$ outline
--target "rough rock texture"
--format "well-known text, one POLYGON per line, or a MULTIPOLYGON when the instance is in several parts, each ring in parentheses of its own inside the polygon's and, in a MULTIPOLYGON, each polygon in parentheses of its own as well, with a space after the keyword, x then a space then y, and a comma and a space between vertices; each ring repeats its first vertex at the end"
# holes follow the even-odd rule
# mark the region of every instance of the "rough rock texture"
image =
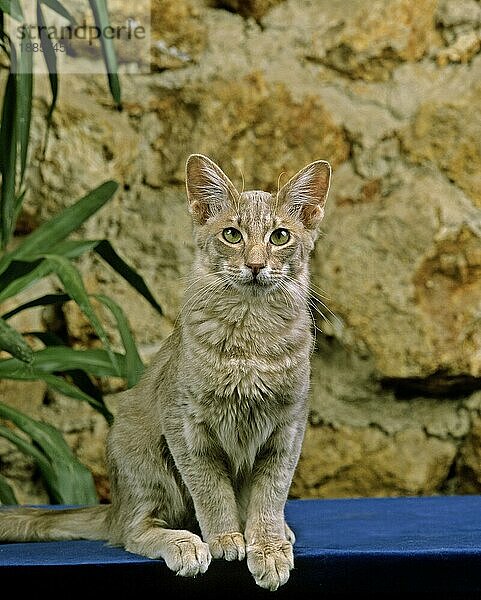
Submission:
POLYGON ((213 5, 217 7, 226 9, 240 14, 245 17, 252 17, 258 20, 262 17, 274 6, 284 0, 214 0, 213 5))
MULTIPOLYGON (((19 237, 105 179, 114 178, 121 184, 114 200, 87 222, 78 235, 109 239, 121 255, 141 272, 165 311, 160 316, 98 258, 86 257, 79 262, 89 291, 111 294, 127 311, 144 359, 148 361, 177 318, 192 253, 191 229, 184 191, 184 163, 190 152, 203 152, 217 160, 239 187, 274 189, 305 164, 320 157, 331 161, 334 173, 329 202, 312 265, 312 310, 317 329, 317 349, 313 356, 312 406, 309 426, 291 494, 297 497, 469 493, 481 491, 480 424, 481 350, 481 88, 481 3, 477 0, 387 0, 344 2, 337 0, 234 1, 152 0, 152 74, 135 74, 134 66, 122 74, 123 111, 116 111, 102 76, 61 75, 59 100, 46 153, 42 154, 49 83, 38 77, 27 198, 18 233, 19 237)), ((58 424, 81 459, 93 470, 101 499, 109 498, 102 447, 107 428, 93 409, 48 393, 44 389, 1 383, 5 400, 37 417, 58 424), (33 388, 39 396, 30 403, 33 388)), ((0 445, 0 467, 23 501, 41 501, 46 497, 33 467, 3 440, 0 445)), ((95 336, 74 304, 56 313, 41 311, 41 322, 60 320, 74 346, 95 345, 95 336)), ((114 344, 120 343, 113 321, 101 310, 114 344)), ((107 391, 119 390, 123 382, 108 382, 107 391)))

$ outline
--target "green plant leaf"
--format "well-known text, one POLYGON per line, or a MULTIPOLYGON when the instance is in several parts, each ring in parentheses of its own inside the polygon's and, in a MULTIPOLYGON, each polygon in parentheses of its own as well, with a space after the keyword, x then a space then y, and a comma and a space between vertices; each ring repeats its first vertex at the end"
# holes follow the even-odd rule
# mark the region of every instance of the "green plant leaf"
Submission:
MULTIPOLYGON (((39 449, 34 446, 23 437, 20 436, 10 429, 0 424, 0 435, 14 444, 25 454, 29 455, 36 460, 38 464, 45 468, 49 466, 48 465, 45 457, 39 449)), ((0 408, 0 416, 1 414, 1 406, 0 408)))
MULTIPOLYGON (((108 76, 109 86, 112 96, 117 105, 121 105, 121 91, 119 79, 117 74, 118 68, 116 55, 112 39, 108 38, 104 35, 101 35, 100 38, 104 60, 108 76)), ((103 33, 110 24, 106 0, 88 0, 92 10, 96 25, 103 33)))
POLYGON ((113 366, 116 371, 118 376, 120 376, 118 361, 110 346, 109 340, 102 324, 92 306, 81 276, 78 271, 69 260, 64 257, 55 255, 48 255, 47 260, 53 263, 53 269, 59 278, 63 285, 65 290, 76 303, 88 319, 109 355, 113 366))
MULTIPOLYGON (((67 372, 73 369, 80 369, 98 377, 106 377, 119 376, 117 371, 113 367, 109 355, 105 350, 99 349, 78 350, 65 346, 50 346, 34 352, 31 362, 31 368, 34 373, 50 373, 67 372)), ((25 362, 15 358, 0 359, 0 378, 8 378, 12 374, 20 373, 25 362)), ((117 359, 121 372, 121 377, 127 378, 127 366, 126 356, 117 353, 117 359)))
POLYGON ((57 102, 58 94, 57 56, 51 40, 47 32, 48 31, 41 6, 42 4, 41 0, 37 0, 37 21, 39 29, 40 40, 43 54, 48 70, 52 97, 51 102, 47 116, 47 127, 50 127, 51 118, 57 102))
POLYGON ((20 261, 15 261, 10 264, 9 269, 0 275, 0 303, 6 299, 13 296, 26 289, 42 278, 51 273, 54 268, 54 264, 46 259, 42 260, 36 260, 31 263, 20 261))
MULTIPOLYGON (((32 367, 37 370, 49 373, 63 372, 73 369, 81 369, 88 373, 100 377, 117 376, 118 374, 112 366, 109 354, 105 350, 99 349, 77 350, 63 345, 61 346, 50 346, 33 353, 32 367)), ((12 359, 0 360, 0 377, 11 369, 15 368, 15 364, 8 365, 2 364, 12 359)), ((125 358, 122 354, 118 354, 117 359, 121 367, 122 372, 121 377, 126 377, 125 358)))
MULTIPOLYGON (((95 399, 103 405, 105 405, 101 391, 88 374, 80 369, 70 369, 65 372, 74 385, 91 397, 95 399)), ((41 332, 35 331, 30 331, 28 334, 36 337, 42 341, 46 346, 66 346, 67 344, 57 335, 50 331, 41 332)))
POLYGON ((160 306, 157 302, 145 283, 142 277, 119 256, 108 240, 102 240, 95 248, 95 252, 100 256, 135 289, 156 309, 159 314, 163 314, 160 306))
POLYGON ((47 6, 55 12, 62 16, 69 21, 71 25, 75 25, 76 21, 72 14, 57 0, 41 0, 42 3, 47 6))
POLYGON ((6 478, 0 475, 0 504, 5 505, 17 505, 18 503, 13 490, 11 486, 7 482, 6 478))
POLYGON ((2 248, 6 247, 10 239, 14 225, 13 221, 15 209, 16 197, 15 193, 16 189, 17 147, 17 129, 15 125, 15 119, 17 98, 16 81, 16 77, 14 73, 9 73, 4 93, 0 132, 0 145, 1 151, 0 169, 2 177, 2 183, 0 193, 0 239, 2 248))
MULTIPOLYGON (((70 504, 90 504, 98 502, 92 475, 88 469, 78 461, 58 430, 49 424, 35 420, 7 405, 0 401, 0 416, 13 422, 18 428, 29 436, 39 449, 44 457, 35 457, 51 497, 54 502, 70 504)), ((32 455, 31 450, 26 448, 24 443, 19 449, 32 455)), ((1 428, 0 433, 4 436, 6 428, 1 428)), ((35 447, 31 446, 35 452, 35 447)))
MULTIPOLYGON (((55 254, 63 256, 70 259, 77 258, 86 252, 95 249, 99 242, 99 240, 66 240, 59 243, 53 248, 55 254)), ((34 257, 35 255, 31 253, 30 258, 34 257)))
POLYGON ((63 378, 32 367, 15 359, 6 359, 0 361, 0 378, 22 381, 44 381, 52 388, 69 397, 86 402, 103 415, 110 424, 113 420, 113 416, 105 405, 97 399, 92 397, 63 378))
POLYGON ((34 355, 32 348, 27 343, 21 334, 14 328, 9 325, 0 317, 0 349, 5 350, 24 363, 32 363, 34 355))
MULTIPOLYGON (((30 130, 32 107, 33 81, 33 53, 26 49, 26 45, 32 42, 27 28, 24 26, 25 37, 23 37, 20 46, 20 51, 16 73, 16 94, 17 102, 15 116, 15 122, 19 147, 20 161, 20 186, 22 184, 26 168, 30 130)), ((18 209, 14 212, 18 213, 18 209)))
POLYGON ((115 319, 125 350, 125 370, 122 374, 127 378, 128 387, 133 387, 139 380, 144 370, 144 365, 139 354, 133 337, 130 328, 126 315, 120 306, 110 298, 104 295, 96 294, 94 297, 108 307, 115 319))
POLYGON ((42 306, 46 306, 59 304, 63 304, 71 299, 69 295, 60 293, 58 294, 47 294, 18 306, 15 308, 0 316, 2 319, 7 320, 24 310, 35 307, 42 306))
POLYGON ((17 197, 15 202, 14 213, 14 221, 16 224, 22 206, 26 191, 25 188, 17 197))
POLYGON ((0 0, 0 10, 5 13, 9 15, 14 19, 18 21, 23 21, 23 14, 21 6, 19 0, 0 0))
MULTIPOLYGON (((119 256, 108 240, 94 240, 72 241, 68 240, 55 245, 55 253, 70 258, 76 258, 92 248, 112 268, 120 275, 155 308, 158 313, 162 315, 162 309, 147 286, 143 278, 119 256)), ((0 297, 0 302, 24 289, 40 278, 52 271, 48 264, 42 266, 33 274, 34 269, 40 264, 45 254, 33 251, 25 256, 26 260, 13 260, 0 276, 0 297)), ((32 304, 28 303, 8 313, 3 318, 9 318, 21 310, 35 306, 42 305, 42 298, 32 304)), ((57 303, 49 294, 49 301, 45 304, 57 303)))
MULTIPOLYGON (((55 245, 55 254, 59 254, 69 258, 76 258, 88 251, 93 249, 102 259, 122 277, 138 292, 162 315, 162 309, 150 291, 143 278, 127 263, 118 254, 108 240, 67 240, 55 245)), ((29 260, 42 257, 45 253, 31 252, 28 256, 29 260)))
POLYGON ((118 187, 118 183, 114 181, 106 181, 77 201, 77 202, 43 224, 30 234, 26 238, 17 248, 0 259, 0 274, 4 271, 12 260, 20 260, 27 257, 37 255, 40 248, 44 254, 66 238, 111 199, 118 187))

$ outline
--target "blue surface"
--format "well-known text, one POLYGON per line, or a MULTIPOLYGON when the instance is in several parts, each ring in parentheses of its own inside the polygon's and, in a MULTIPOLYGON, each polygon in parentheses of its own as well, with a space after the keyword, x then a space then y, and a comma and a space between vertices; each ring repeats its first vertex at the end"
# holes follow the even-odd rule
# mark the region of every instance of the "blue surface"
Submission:
MULTIPOLYGON (((415 592, 436 593, 437 597, 460 598, 478 597, 481 592, 481 496, 441 496, 437 497, 322 500, 290 500, 286 508, 286 517, 297 537, 294 549, 296 566, 287 585, 276 592, 276 596, 285 596, 301 590, 306 594, 321 592, 333 596, 362 591, 391 597, 396 591, 404 595, 415 592)), ((109 590, 118 585, 121 590, 146 591, 160 590, 174 594, 209 592, 211 597, 228 588, 230 598, 263 595, 267 593, 255 586, 245 564, 214 560, 207 573, 193 580, 175 577, 161 561, 150 560, 100 542, 76 541, 0 545, 0 580, 12 579, 37 586, 64 578, 79 588, 92 584, 97 590, 104 583, 109 590)))

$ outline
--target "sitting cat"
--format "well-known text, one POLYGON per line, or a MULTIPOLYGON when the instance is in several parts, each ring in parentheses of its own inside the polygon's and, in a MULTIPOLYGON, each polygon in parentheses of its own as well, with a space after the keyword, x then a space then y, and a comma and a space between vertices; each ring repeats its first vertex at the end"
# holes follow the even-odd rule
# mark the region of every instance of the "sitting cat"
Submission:
POLYGON ((104 539, 131 552, 154 558, 163 558, 170 569, 185 577, 205 573, 212 558, 244 559, 257 584, 272 591, 285 584, 293 567, 294 535, 284 520, 284 509, 307 423, 310 358, 313 346, 308 299, 308 265, 329 190, 331 167, 326 161, 313 161, 288 181, 276 195, 261 191, 238 192, 222 170, 204 155, 190 155, 186 167, 186 185, 195 238, 196 252, 183 310, 170 337, 163 344, 138 385, 120 394, 117 414, 108 437, 107 454, 113 504, 56 511, 23 507, 0 511, 0 540, 19 541, 81 539, 104 539))

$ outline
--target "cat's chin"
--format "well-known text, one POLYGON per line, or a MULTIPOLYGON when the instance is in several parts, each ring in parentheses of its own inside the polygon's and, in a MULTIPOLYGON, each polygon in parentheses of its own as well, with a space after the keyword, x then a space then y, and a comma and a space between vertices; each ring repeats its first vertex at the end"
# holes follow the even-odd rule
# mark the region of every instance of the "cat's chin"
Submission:
POLYGON ((235 280, 232 282, 234 287, 246 293, 255 294, 263 294, 271 292, 278 287, 278 282, 274 280, 268 280, 251 279, 243 281, 235 280))

